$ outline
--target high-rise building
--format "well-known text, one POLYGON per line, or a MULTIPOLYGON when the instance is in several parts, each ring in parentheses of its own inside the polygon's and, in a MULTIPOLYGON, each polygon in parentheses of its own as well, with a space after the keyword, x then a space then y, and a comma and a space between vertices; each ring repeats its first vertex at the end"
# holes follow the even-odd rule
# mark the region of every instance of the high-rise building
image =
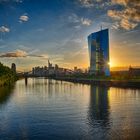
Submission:
POLYGON ((88 46, 89 50, 90 64, 90 68, 89 70, 90 74, 100 75, 104 75, 108 76, 110 75, 109 62, 109 36, 108 29, 106 29, 93 33, 91 33, 88 37, 88 46))
POLYGON ((16 72, 16 65, 17 64, 13 63, 11 65, 11 69, 15 74, 16 72))

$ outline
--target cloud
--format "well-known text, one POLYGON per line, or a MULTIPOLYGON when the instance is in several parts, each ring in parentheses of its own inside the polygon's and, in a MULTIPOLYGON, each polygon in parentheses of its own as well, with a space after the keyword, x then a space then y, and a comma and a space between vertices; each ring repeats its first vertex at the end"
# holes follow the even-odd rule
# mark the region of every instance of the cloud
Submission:
POLYGON ((97 7, 95 8, 99 7, 97 8, 102 7, 104 6, 109 4, 107 3, 111 3, 109 1, 97 0, 78 0, 81 6, 87 8, 97 7))
POLYGON ((115 29, 116 30, 120 27, 120 23, 116 22, 112 25, 111 29, 115 29))
POLYGON ((136 5, 140 6, 140 1, 138 0, 112 0, 112 4, 117 4, 126 6, 130 5, 128 6, 132 5, 136 5))
POLYGON ((45 59, 48 59, 50 57, 46 54, 43 54, 39 56, 43 58, 45 59))
POLYGON ((39 58, 48 59, 49 57, 48 56, 43 54, 39 55, 35 54, 29 54, 26 56, 30 57, 34 57, 39 58))
POLYGON ((94 5, 92 0, 79 0, 79 1, 83 7, 85 7, 89 8, 94 6, 94 5))
POLYGON ((69 16, 68 19, 69 21, 75 23, 79 23, 80 22, 80 18, 75 14, 73 14, 69 16))
POLYGON ((108 10, 107 15, 108 13, 108 16, 119 22, 119 26, 122 28, 123 28, 127 30, 134 29, 140 22, 140 1, 138 0, 133 0, 133 3, 132 0, 112 0, 112 4, 116 4, 124 6, 123 7, 123 9, 121 10, 108 10))
POLYGON ((87 18, 83 18, 82 16, 82 18, 77 16, 76 14, 72 14, 72 15, 68 17, 69 21, 75 24, 75 28, 79 28, 80 26, 81 25, 90 26, 92 22, 91 20, 87 18))
POLYGON ((135 22, 140 22, 140 11, 138 11, 138 9, 128 7, 124 10, 119 11, 115 10, 108 10, 108 16, 109 16, 115 19, 119 20, 124 19, 131 20, 135 22))
POLYGON ((13 0, 18 3, 22 3, 24 1, 22 0, 13 0))
POLYGON ((21 57, 35 57, 44 58, 44 59, 48 58, 47 54, 44 54, 40 55, 33 53, 37 51, 35 50, 34 50, 28 53, 28 52, 21 50, 16 50, 16 51, 4 53, 0 55, 0 57, 4 58, 5 57, 16 57, 14 58, 21 57))
POLYGON ((0 28, 0 32, 7 33, 5 32, 10 32, 10 29, 8 27, 2 26, 0 28))
POLYGON ((29 18, 25 13, 24 15, 20 16, 19 20, 21 21, 19 22, 26 22, 30 19, 29 18))
POLYGON ((5 53, 1 55, 0 56, 1 57, 26 57, 27 55, 27 53, 26 52, 21 50, 16 50, 18 51, 5 53))
POLYGON ((84 18, 86 19, 82 18, 81 17, 81 22, 82 24, 87 26, 91 25, 92 21, 90 19, 84 18))
POLYGON ((6 3, 10 2, 21 3, 24 1, 22 0, 0 0, 0 3, 6 3))
POLYGON ((120 23, 120 26, 125 29, 128 30, 135 28, 138 24, 136 23, 130 22, 130 21, 126 19, 122 19, 120 23))

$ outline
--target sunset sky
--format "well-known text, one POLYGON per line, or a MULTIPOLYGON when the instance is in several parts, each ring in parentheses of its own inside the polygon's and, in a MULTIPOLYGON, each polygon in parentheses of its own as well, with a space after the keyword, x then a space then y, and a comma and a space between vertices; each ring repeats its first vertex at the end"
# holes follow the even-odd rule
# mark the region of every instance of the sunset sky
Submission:
POLYGON ((110 32, 109 36, 110 40, 110 59, 111 67, 123 67, 131 65, 134 66, 140 66, 140 1, 138 0, 116 0, 0 0, 0 61, 6 65, 10 66, 12 62, 16 63, 18 69, 27 70, 34 66, 40 66, 47 65, 48 57, 52 63, 60 65, 62 67, 72 68, 75 66, 82 68, 87 68, 89 64, 87 37, 90 33, 100 30, 101 25, 103 29, 108 28, 110 32))

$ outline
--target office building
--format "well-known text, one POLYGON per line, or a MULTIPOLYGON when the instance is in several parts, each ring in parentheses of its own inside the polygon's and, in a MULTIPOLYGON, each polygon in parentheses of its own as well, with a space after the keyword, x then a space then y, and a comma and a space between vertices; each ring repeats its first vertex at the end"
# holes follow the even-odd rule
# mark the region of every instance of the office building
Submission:
POLYGON ((91 33, 88 37, 88 44, 89 52, 90 62, 90 66, 89 70, 90 74, 99 75, 104 75, 108 76, 110 75, 109 62, 109 36, 108 29, 104 29, 94 33, 91 33))

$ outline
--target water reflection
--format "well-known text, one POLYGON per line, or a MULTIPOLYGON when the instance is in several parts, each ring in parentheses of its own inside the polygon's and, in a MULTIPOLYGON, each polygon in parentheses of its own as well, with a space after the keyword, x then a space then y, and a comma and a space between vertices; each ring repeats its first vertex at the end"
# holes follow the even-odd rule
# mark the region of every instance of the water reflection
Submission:
POLYGON ((52 79, 48 79, 48 88, 47 86, 48 90, 48 94, 50 98, 52 95, 53 88, 52 85, 52 79))
POLYGON ((0 87, 0 107, 5 104, 7 104, 5 103, 9 101, 8 100, 10 97, 12 93, 13 87, 7 86, 5 87, 0 87))
POLYGON ((25 86, 27 86, 28 82, 28 78, 26 76, 25 78, 25 86))
POLYGON ((105 139, 106 135, 108 130, 110 126, 109 117, 110 113, 109 115, 109 98, 108 100, 109 88, 107 87, 102 87, 96 86, 96 87, 91 85, 90 90, 90 97, 89 108, 88 117, 91 131, 95 137, 100 139, 103 138, 105 139), (100 131, 103 131, 101 134, 100 131), (104 129, 107 127, 108 129, 104 129))
POLYGON ((11 88, 0 88, 0 139, 6 137, 10 139, 12 138, 15 139, 51 139, 87 139, 91 140, 93 139, 97 140, 126 139, 139 139, 140 137, 139 131, 140 127, 139 119, 140 113, 139 106, 140 108, 140 90, 125 89, 117 88, 112 88, 70 83, 71 82, 65 82, 42 78, 29 78, 17 81, 13 92, 11 88), (2 108, 1 106, 7 104, 2 108), (9 99, 10 95, 12 98, 9 99))

